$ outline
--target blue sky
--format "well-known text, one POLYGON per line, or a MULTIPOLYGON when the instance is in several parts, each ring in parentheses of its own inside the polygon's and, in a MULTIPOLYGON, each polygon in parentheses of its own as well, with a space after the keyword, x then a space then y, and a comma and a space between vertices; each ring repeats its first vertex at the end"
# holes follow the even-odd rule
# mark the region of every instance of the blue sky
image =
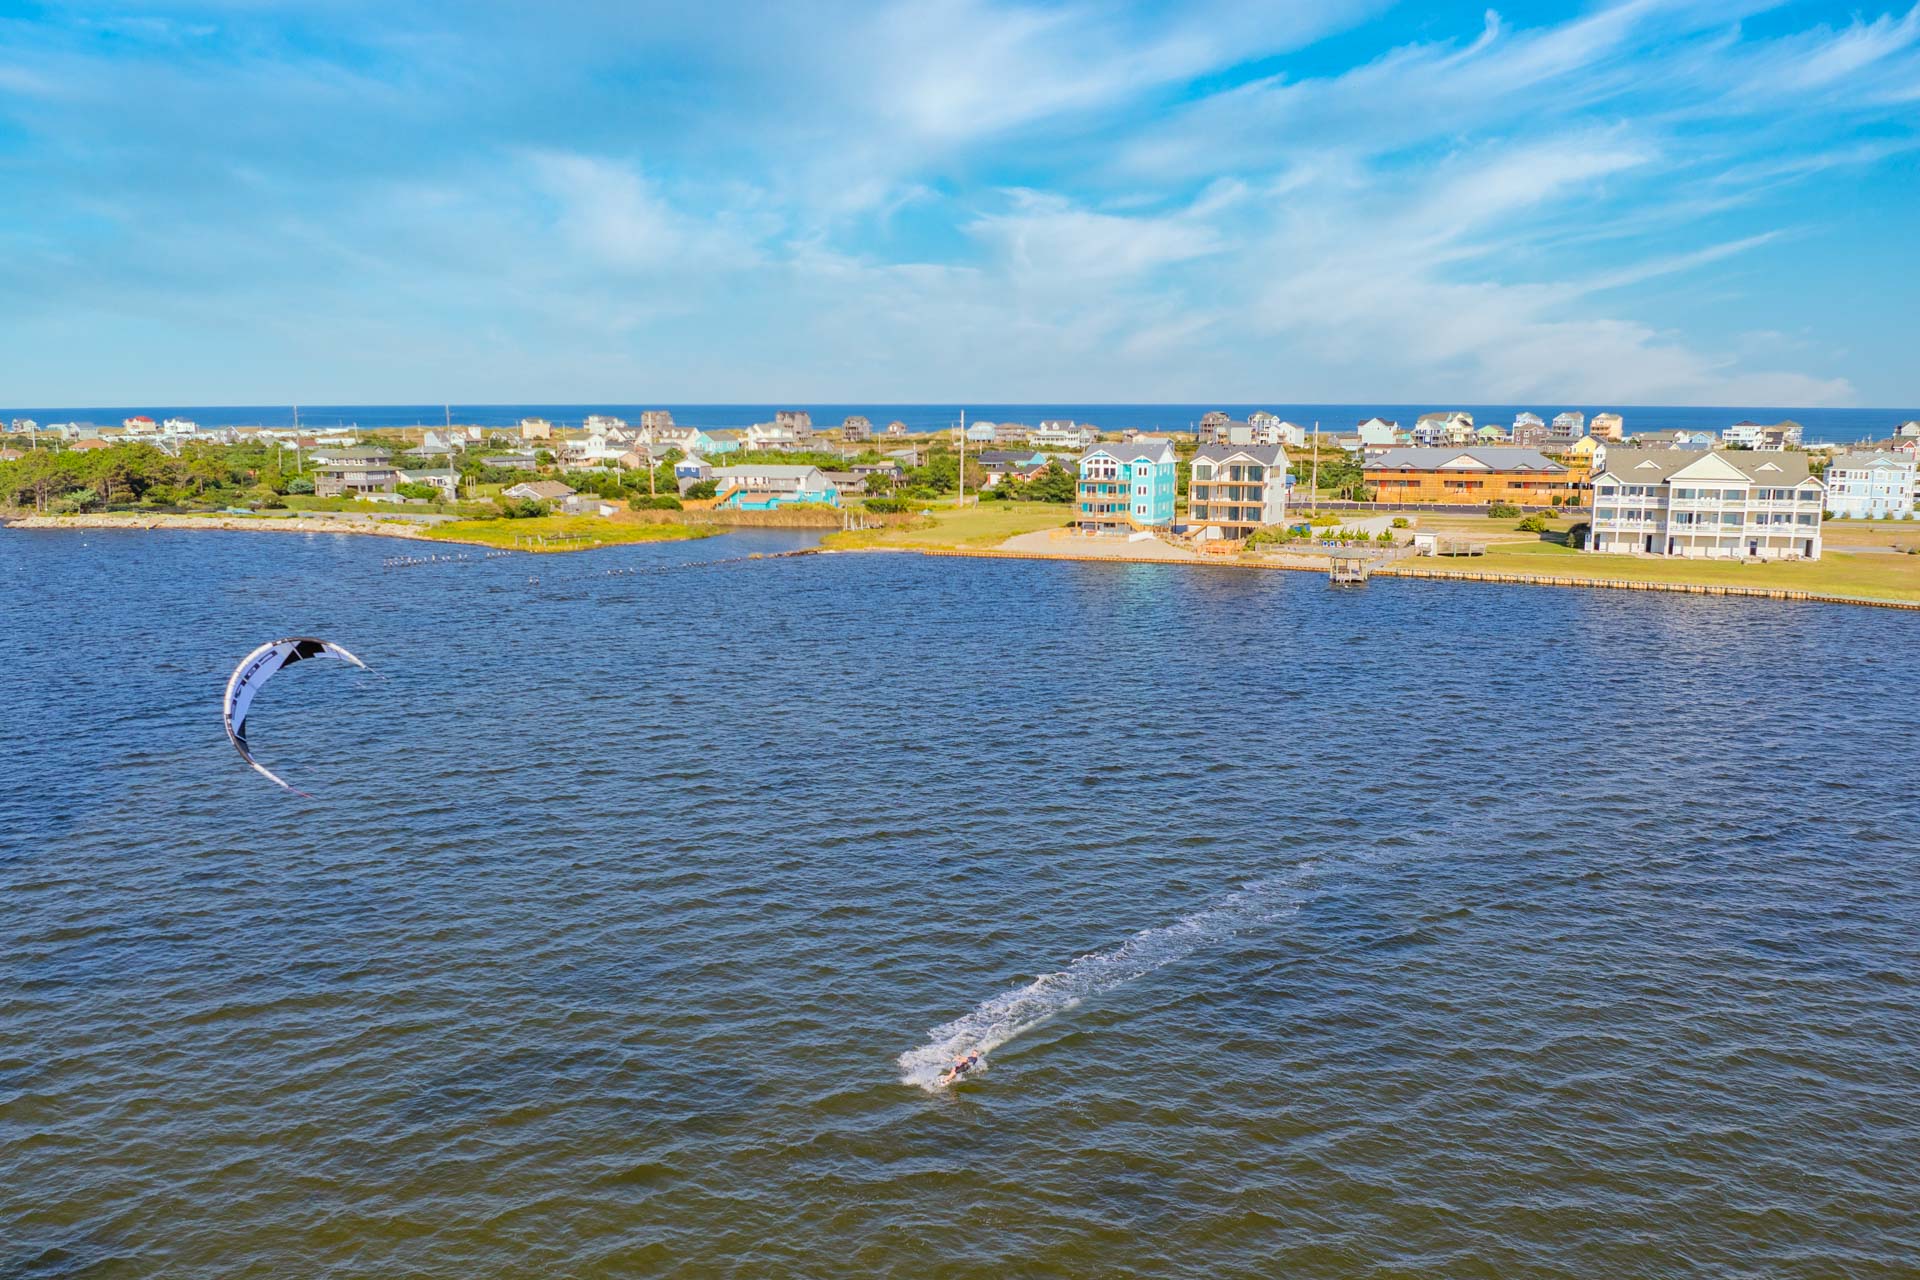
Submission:
POLYGON ((1316 3, 1022 4, 986 0, 861 4, 417 3, 125 3, 10 5, 0 0, 0 399, 13 404, 836 401, 1579 402, 1633 404, 1914 405, 1920 394, 1920 8, 1640 2, 1596 6, 1316 3))

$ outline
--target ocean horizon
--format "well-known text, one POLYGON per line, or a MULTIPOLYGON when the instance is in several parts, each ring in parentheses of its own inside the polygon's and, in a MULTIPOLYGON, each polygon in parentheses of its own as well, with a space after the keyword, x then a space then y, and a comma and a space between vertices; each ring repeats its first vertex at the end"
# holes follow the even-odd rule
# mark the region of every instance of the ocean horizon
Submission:
MULTIPOLYGON (((577 425, 588 414, 610 414, 633 420, 645 409, 669 409, 677 422, 709 429, 735 428, 770 420, 776 410, 805 410, 819 427, 836 426, 848 415, 864 414, 879 428, 897 419, 918 433, 956 424, 963 411, 969 420, 1036 422, 1046 419, 1071 419, 1107 430, 1194 431, 1202 414, 1219 409, 1239 417, 1263 409, 1310 428, 1316 421, 1326 431, 1344 430, 1375 415, 1407 424, 1423 412, 1462 409, 1481 423, 1511 424, 1516 414, 1528 410, 1548 419, 1565 410, 1622 413, 1628 432, 1663 429, 1720 430, 1743 420, 1773 423, 1789 417, 1801 423, 1808 443, 1846 443, 1889 436, 1899 424, 1920 417, 1920 408, 1801 408, 1774 406, 1647 406, 1565 403, 1272 403, 1132 403, 1058 402, 984 403, 791 402, 781 403, 567 403, 302 405, 298 409, 300 425, 319 429, 344 425, 370 429, 442 425, 449 416, 459 425, 508 428, 524 417, 544 417, 560 425, 577 425)), ((187 417, 206 427, 254 426, 285 427, 294 425, 295 406, 155 405, 0 408, 0 419, 32 418, 42 425, 73 420, 111 426, 127 416, 187 417)))

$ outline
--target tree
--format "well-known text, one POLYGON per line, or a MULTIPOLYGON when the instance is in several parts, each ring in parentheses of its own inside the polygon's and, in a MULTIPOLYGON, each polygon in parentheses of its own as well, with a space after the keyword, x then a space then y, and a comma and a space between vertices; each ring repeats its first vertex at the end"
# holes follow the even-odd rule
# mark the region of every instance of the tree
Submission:
POLYGON ((1076 477, 1056 460, 1051 460, 1045 469, 1025 485, 1025 495, 1029 500, 1053 503, 1072 503, 1076 496, 1076 477))

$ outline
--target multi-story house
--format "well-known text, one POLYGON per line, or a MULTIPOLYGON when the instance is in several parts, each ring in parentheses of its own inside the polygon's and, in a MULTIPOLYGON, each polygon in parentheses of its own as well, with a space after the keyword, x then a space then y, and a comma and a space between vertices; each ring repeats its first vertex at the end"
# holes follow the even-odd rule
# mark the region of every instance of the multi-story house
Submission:
POLYGON ((643 433, 654 433, 664 428, 670 428, 675 426, 671 410, 659 409, 643 410, 640 419, 640 428, 643 433))
POLYGON ((995 425, 994 443, 998 445, 1018 445, 1024 443, 1032 430, 1026 424, 1015 422, 1000 422, 995 425))
POLYGON ((1577 489, 1567 467, 1530 448, 1501 447, 1497 448, 1400 448, 1386 451, 1364 462, 1363 478, 1381 503, 1418 504, 1479 504, 1495 502, 1543 506, 1570 501, 1577 489))
POLYGON ((1593 479, 1593 512, 1587 544, 1588 551, 1707 558, 1819 559, 1825 488, 1808 470, 1806 454, 1792 452, 1643 450, 1609 446, 1593 479))
POLYGON ((1754 449, 1780 450, 1800 447, 1803 439, 1803 426, 1797 422, 1789 419, 1775 424, 1760 424, 1744 420, 1726 429, 1720 436, 1727 446, 1754 449))
POLYGON ((810 440, 813 434, 813 425, 810 412, 802 410, 777 410, 774 417, 774 426, 789 429, 798 440, 804 443, 810 440))
POLYGON ((1913 455, 1884 452, 1838 454, 1832 459, 1823 476, 1826 489, 1826 510, 1836 516, 1863 519, 1913 519, 1916 479, 1916 460, 1913 455))
POLYGON ((823 471, 816 467, 803 465, 761 465, 716 468, 711 474, 717 485, 717 506, 754 510, 765 510, 787 505, 808 503, 839 506, 839 491, 823 471))
POLYGON ((1624 418, 1620 413, 1608 411, 1594 414, 1591 424, 1591 435, 1604 442, 1620 442, 1624 437, 1624 418))
POLYGON ((1469 443, 1473 438, 1474 422, 1472 415, 1464 411, 1428 412, 1418 417, 1412 436, 1414 444, 1429 447, 1451 444, 1459 445, 1469 443))
POLYGON ((1049 420, 1040 422, 1038 427, 1028 434, 1026 443, 1037 448, 1089 449, 1098 437, 1097 431, 1089 425, 1075 423, 1069 420, 1049 420))
POLYGON ((1166 438, 1141 437, 1129 443, 1092 445, 1079 458, 1076 491, 1076 527, 1085 533, 1124 533, 1172 524, 1176 491, 1175 450, 1166 438))
POLYGON ((1511 434, 1515 441, 1519 442, 1523 433, 1531 436, 1537 428, 1540 441, 1544 443, 1546 432, 1546 422, 1537 414, 1530 411, 1523 411, 1516 414, 1513 422, 1511 434))
POLYGON ((1553 449, 1563 450, 1571 446, 1574 441, 1587 435, 1586 417, 1582 411, 1566 411, 1554 416, 1548 434, 1548 446, 1553 449))
POLYGON ((847 443, 859 443, 869 440, 872 435, 872 425, 870 419, 863 415, 848 415, 843 420, 841 428, 842 440, 847 443))
POLYGON ((530 441, 553 439, 553 424, 547 419, 534 417, 520 419, 518 431, 522 439, 530 441))
POLYGON ((391 454, 383 448, 365 447, 330 451, 325 463, 316 465, 314 480, 314 495, 321 498, 393 492, 399 482, 399 472, 393 467, 391 454))
POLYGON ((1243 446, 1228 444, 1201 446, 1191 463, 1189 495, 1189 522, 1200 540, 1243 540, 1262 527, 1280 524, 1285 520, 1289 458, 1279 444, 1243 446))
POLYGON ((747 427, 742 440, 742 447, 747 450, 794 451, 802 446, 803 440, 791 426, 778 423, 758 423, 747 427))

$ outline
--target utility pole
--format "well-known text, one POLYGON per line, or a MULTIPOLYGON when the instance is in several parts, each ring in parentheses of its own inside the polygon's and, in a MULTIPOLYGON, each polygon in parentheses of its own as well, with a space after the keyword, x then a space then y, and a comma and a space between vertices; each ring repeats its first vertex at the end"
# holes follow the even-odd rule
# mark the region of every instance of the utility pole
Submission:
POLYGON ((1319 445, 1320 425, 1317 419, 1314 424, 1314 456, 1312 469, 1311 492, 1311 511, 1317 514, 1317 506, 1318 486, 1317 481, 1320 444, 1319 445))
POLYGON ((966 413, 963 408, 960 413, 959 454, 958 483, 959 487, 958 507, 963 508, 965 499, 964 476, 966 433, 966 413))

